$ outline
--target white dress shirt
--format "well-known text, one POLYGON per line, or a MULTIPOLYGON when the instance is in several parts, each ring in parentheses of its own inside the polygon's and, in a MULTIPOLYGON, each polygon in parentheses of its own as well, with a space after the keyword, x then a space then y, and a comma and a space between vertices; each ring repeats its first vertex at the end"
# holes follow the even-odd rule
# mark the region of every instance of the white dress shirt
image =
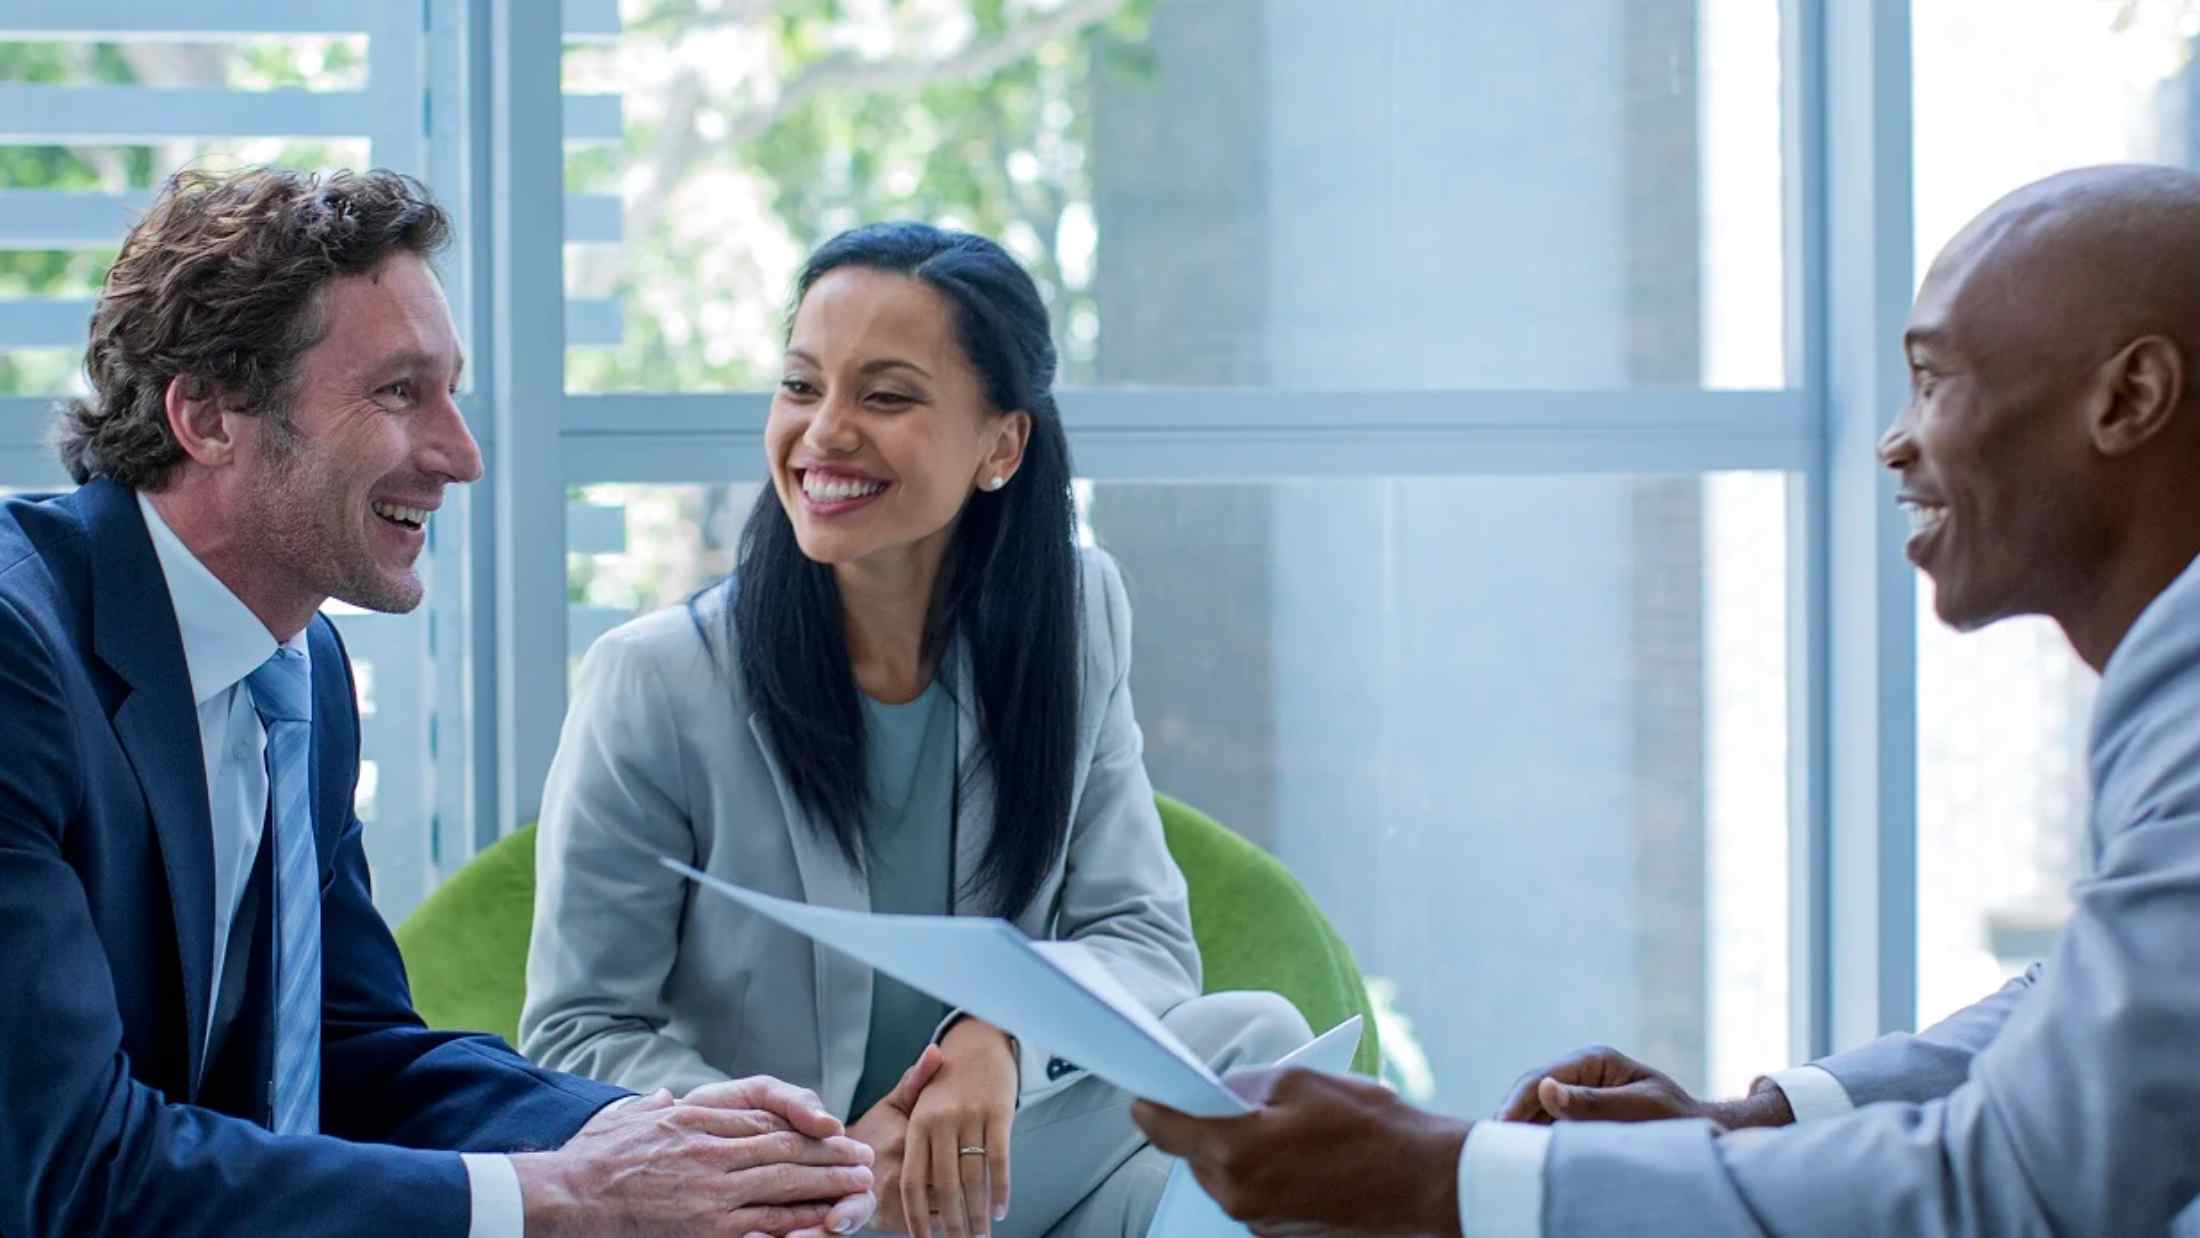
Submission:
MULTIPOLYGON (((195 705, 210 802, 214 867, 214 924, 210 994, 220 994, 234 916, 260 847, 266 821, 269 781, 265 759, 266 735, 244 680, 278 650, 277 642, 250 609, 189 551, 141 491, 138 498, 177 619, 195 705)), ((521 1238, 524 1227, 518 1176, 505 1155, 465 1154, 463 1158, 472 1196, 471 1238, 521 1238)), ((283 644, 311 661, 306 636, 302 631, 283 644)), ((209 1000, 208 1025, 201 1032, 211 1038, 215 1000, 209 1000)))
MULTIPOLYGON (((1472 1125, 1459 1163, 1459 1186, 1462 1238, 1540 1238, 1544 1171, 1553 1130, 1545 1125, 1483 1121, 1472 1125)), ((1856 1109, 1852 1099, 1831 1073, 1811 1064, 1772 1073, 1768 1078, 1783 1091, 1797 1124, 1846 1115, 1856 1109)))

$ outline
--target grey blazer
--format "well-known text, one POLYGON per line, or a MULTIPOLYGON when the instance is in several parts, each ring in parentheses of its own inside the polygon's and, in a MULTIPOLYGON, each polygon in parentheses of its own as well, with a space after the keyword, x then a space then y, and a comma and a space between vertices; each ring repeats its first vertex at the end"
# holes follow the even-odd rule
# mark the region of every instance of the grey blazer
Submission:
MULTIPOLYGON (((868 910, 867 882, 792 799, 743 693, 725 623, 728 590, 723 584, 698 598, 696 616, 679 606, 634 620, 601 638, 585 655, 546 788, 538 845, 538 886, 520 1034, 522 1051, 542 1064, 646 1093, 762 1073, 816 1089, 832 1110, 845 1115, 863 1068, 872 989, 871 970, 719 898, 702 896, 657 861, 666 854, 740 885, 822 906, 868 910)), ((1165 846, 1129 692, 1130 608, 1116 565, 1102 552, 1084 553, 1083 677, 1068 847, 1018 925, 1032 937, 1080 940, 1102 957, 1125 987, 1158 1015, 1200 992, 1200 964, 1190 926, 1185 881, 1165 846)), ((954 868, 959 887, 970 880, 996 824, 970 694, 961 692, 962 816, 954 868)), ((1078 1078, 1075 1068, 1026 1045, 1022 1084, 1024 1102, 1078 1078)), ((949 684, 968 682, 966 655, 949 658, 949 684)))
POLYGON ((2090 749, 2092 875, 2074 886, 2075 912, 2046 964, 1925 1034, 1888 1037, 1820 1062, 1862 1108, 1847 1116, 1786 1128, 1719 1135, 1705 1122, 1677 1122, 1638 1127, 1563 1124, 1555 1129, 1545 1170, 1545 1234, 2017 1236, 2162 1235, 2200 1191, 2200 565, 2193 566, 2147 608, 2109 662, 2101 684, 2090 749))

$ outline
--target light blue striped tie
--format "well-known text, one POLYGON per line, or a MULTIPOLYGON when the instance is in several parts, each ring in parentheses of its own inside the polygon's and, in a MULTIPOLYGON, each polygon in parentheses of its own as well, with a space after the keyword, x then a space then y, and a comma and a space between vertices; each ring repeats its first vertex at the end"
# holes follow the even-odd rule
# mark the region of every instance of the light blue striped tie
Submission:
POLYGON ((275 843, 275 903, 277 919, 276 990, 276 1046, 271 1100, 276 1134, 309 1134, 318 1132, 322 985, 318 863, 308 796, 311 707, 308 659, 300 652, 282 647, 246 679, 267 735, 270 817, 275 843))

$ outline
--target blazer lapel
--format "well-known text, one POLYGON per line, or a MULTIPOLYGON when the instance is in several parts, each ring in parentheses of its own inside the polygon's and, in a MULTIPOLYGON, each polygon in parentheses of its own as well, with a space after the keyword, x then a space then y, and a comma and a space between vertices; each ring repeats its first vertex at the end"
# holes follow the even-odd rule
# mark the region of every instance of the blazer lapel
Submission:
MULTIPOLYGON (((812 945, 816 998, 815 1012, 821 1075, 818 1091, 830 1111, 846 1114, 863 1071, 873 985, 871 969, 840 953, 812 945)), ((760 714, 751 714, 749 724, 780 801, 806 903, 861 912, 870 911, 868 886, 861 873, 848 863, 829 834, 813 823, 784 777, 760 714)))
POLYGON ((190 1087, 195 1096, 203 1062, 211 974, 214 890, 211 817, 197 717, 177 620, 134 492, 111 482, 94 481, 73 495, 84 515, 92 546, 94 652, 132 689, 113 715, 114 730, 137 776, 153 823, 169 886, 182 979, 190 1087))
POLYGON ((347 656, 333 622, 325 616, 316 616, 307 628, 313 710, 310 744, 308 801, 312 808, 320 879, 326 882, 336 847, 350 825, 360 750, 360 737, 353 720, 355 704, 345 666, 347 656))
POLYGON ((954 826, 955 841, 953 911, 960 915, 971 909, 972 899, 981 892, 975 884, 994 829, 994 782, 982 759, 982 736, 967 647, 958 639, 948 659, 949 683, 957 704, 957 819, 954 826))

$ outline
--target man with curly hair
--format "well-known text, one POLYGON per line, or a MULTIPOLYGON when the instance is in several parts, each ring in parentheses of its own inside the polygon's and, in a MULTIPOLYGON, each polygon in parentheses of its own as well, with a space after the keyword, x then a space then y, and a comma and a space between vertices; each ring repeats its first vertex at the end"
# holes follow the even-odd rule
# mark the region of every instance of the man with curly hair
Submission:
POLYGON ((448 239, 449 221, 416 182, 385 171, 317 177, 260 169, 232 176, 179 175, 125 240, 94 314, 85 365, 93 392, 63 408, 57 445, 79 488, 65 497, 0 502, 0 966, 12 998, 0 1007, 0 1234, 416 1234, 845 1234, 871 1214, 869 1156, 808 1093, 765 1078, 643 1098, 534 1067, 493 1037, 428 1031, 412 1010, 400 956, 373 906, 353 798, 359 770, 359 717, 345 648, 319 607, 332 598, 377 611, 410 611, 423 594, 414 566, 447 488, 481 476, 482 459, 455 403, 463 357, 431 260, 448 239))

